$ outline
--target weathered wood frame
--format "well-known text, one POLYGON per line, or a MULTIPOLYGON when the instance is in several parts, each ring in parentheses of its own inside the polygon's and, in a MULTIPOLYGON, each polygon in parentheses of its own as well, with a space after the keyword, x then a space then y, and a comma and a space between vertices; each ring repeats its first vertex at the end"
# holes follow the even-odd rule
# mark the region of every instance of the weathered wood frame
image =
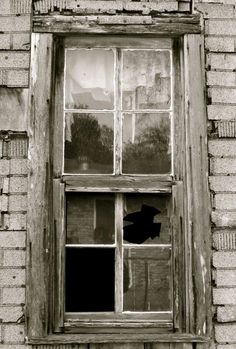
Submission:
MULTIPOLYGON (((176 307, 182 308, 183 316, 175 318, 175 326, 178 333, 158 334, 98 334, 94 335, 78 334, 52 334, 52 326, 58 313, 57 309, 53 308, 52 288, 55 281, 51 283, 55 258, 55 248, 53 235, 54 227, 58 225, 58 220, 52 220, 53 215, 52 204, 52 179, 55 178, 54 188, 60 186, 60 175, 59 168, 55 165, 52 171, 52 151, 60 153, 60 149, 57 138, 52 135, 53 129, 61 127, 60 123, 52 121, 52 114, 56 115, 62 109, 60 104, 52 106, 50 102, 56 90, 60 87, 60 83, 54 80, 52 65, 57 64, 56 69, 63 69, 59 59, 53 62, 54 46, 56 41, 61 46, 60 39, 53 40, 53 34, 33 34, 32 51, 31 97, 30 102, 31 108, 29 130, 30 141, 29 145, 30 163, 29 182, 28 249, 27 292, 27 333, 31 343, 61 343, 126 342, 138 341, 155 342, 205 342, 210 335, 211 326, 210 257, 209 201, 207 171, 206 119, 204 89, 204 62, 203 39, 202 35, 186 34, 179 42, 180 58, 182 71, 178 73, 183 85, 183 91, 176 91, 181 101, 182 117, 180 122, 176 127, 175 132, 183 134, 181 141, 175 145, 178 155, 176 163, 176 184, 173 188, 174 208, 175 212, 173 226, 177 226, 181 233, 179 242, 183 248, 181 255, 176 251, 174 263, 179 270, 185 270, 178 282, 181 298, 176 297, 176 307), (182 202, 179 207, 175 202, 182 202)), ((114 188, 118 188, 117 183, 114 183, 114 188)), ((58 320, 59 328, 61 316, 58 320)), ((164 191, 168 189, 164 186, 164 191)))
MULTIPOLYGON (((57 109, 54 122, 56 126, 61 125, 61 127, 55 127, 55 151, 53 156, 55 173, 54 176, 60 177, 65 184, 65 192, 106 192, 115 194, 116 220, 116 227, 118 234, 119 243, 116 247, 116 311, 113 315, 104 313, 102 316, 94 314, 89 316, 92 320, 88 321, 88 315, 83 314, 71 317, 69 316, 59 318, 62 306, 58 306, 56 318, 58 319, 60 324, 55 328, 59 332, 64 320, 64 333, 110 333, 114 333, 122 331, 125 333, 132 333, 138 328, 140 332, 152 333, 157 331, 160 333, 173 331, 173 322, 170 315, 161 312, 153 314, 133 314, 129 316, 124 314, 120 314, 122 299, 122 291, 121 287, 122 271, 121 265, 122 261, 121 240, 122 228, 120 225, 122 221, 123 205, 122 193, 163 193, 168 194, 172 192, 173 183, 173 175, 120 175, 121 167, 121 156, 122 140, 119 133, 121 126, 121 94, 120 67, 121 61, 118 57, 120 53, 120 48, 139 49, 152 49, 170 51, 170 60, 172 61, 173 40, 170 38, 164 38, 140 40, 136 38, 104 37, 93 36, 87 37, 81 36, 79 37, 71 37, 61 38, 56 51, 56 55, 57 59, 61 60, 61 66, 64 67, 63 58, 67 48, 72 49, 84 47, 96 48, 101 47, 108 47, 118 48, 117 57, 117 61, 115 74, 117 83, 115 88, 116 92, 117 107, 114 112, 116 126, 115 129, 115 144, 114 146, 115 158, 114 164, 115 168, 113 175, 75 175, 63 174, 63 145, 64 141, 63 137, 64 113, 66 113, 62 104, 64 87, 64 72, 62 68, 56 71, 55 80, 55 86, 57 86, 57 92, 55 96, 55 105, 60 106, 60 111, 57 109), (58 153, 58 144, 61 150, 58 153)), ((56 281, 56 288, 62 290, 64 286, 63 282, 56 281)), ((168 111, 163 112, 173 115, 173 102, 168 111)), ((69 112, 83 113, 83 110, 71 109, 69 112)), ((149 110, 145 113, 159 113, 164 111, 149 110)), ((64 239, 61 239, 62 243, 59 247, 62 252, 65 247, 63 243, 64 239)), ((57 304, 64 304, 64 298, 58 299, 57 304)), ((172 270, 171 276, 177 274, 177 270, 172 270)), ((55 275, 60 267, 60 265, 56 266, 55 275)), ((179 64, 176 63, 177 70, 180 70, 179 64)), ((58 234, 63 236, 63 231, 58 234)), ((175 307, 176 312, 180 310, 175 307)), ((179 277, 175 276, 174 281, 179 277)), ((174 285, 170 288, 177 288, 174 285)), ((175 122, 179 125, 179 120, 175 122)), ((55 209, 58 211, 57 204, 55 209)), ((59 251, 59 254, 64 254, 59 251)))

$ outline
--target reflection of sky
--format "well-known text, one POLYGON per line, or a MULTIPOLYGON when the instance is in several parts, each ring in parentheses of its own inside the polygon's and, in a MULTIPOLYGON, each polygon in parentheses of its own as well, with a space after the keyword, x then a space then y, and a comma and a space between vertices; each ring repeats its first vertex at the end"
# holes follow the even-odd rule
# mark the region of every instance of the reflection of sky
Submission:
POLYGON ((74 99, 77 94, 91 95, 95 101, 102 101, 109 102, 114 92, 114 53, 112 50, 104 49, 78 49, 74 50, 67 50, 66 61, 66 87, 65 91, 66 95, 66 103, 74 103, 74 99))
MULTIPOLYGON (((113 130, 114 126, 114 121, 113 114, 109 113, 110 114, 104 114, 101 113, 97 114, 88 114, 96 118, 98 122, 100 127, 105 126, 106 126, 113 130)), ((74 122, 74 117, 73 113, 66 113, 65 120, 65 140, 70 141, 71 141, 71 128, 74 122)), ((79 115, 77 112, 75 115, 79 115)))
POLYGON ((151 87, 156 85, 156 75, 159 74, 161 78, 170 77, 170 55, 169 51, 132 50, 128 50, 123 52, 123 67, 122 86, 124 91, 135 91, 136 87, 140 86, 144 86, 151 87))
POLYGON ((142 133, 143 130, 149 127, 159 127, 161 124, 170 125, 170 120, 169 115, 170 114, 167 113, 163 114, 125 114, 123 117, 123 143, 127 143, 127 142, 132 140, 132 136, 133 132, 135 134, 135 138, 142 133))

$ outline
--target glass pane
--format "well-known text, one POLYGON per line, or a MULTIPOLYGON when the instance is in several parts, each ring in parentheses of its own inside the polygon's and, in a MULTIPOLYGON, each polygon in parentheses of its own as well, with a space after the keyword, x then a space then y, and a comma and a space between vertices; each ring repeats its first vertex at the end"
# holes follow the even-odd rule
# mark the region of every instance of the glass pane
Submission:
POLYGON ((114 194, 98 194, 98 195, 86 193, 67 193, 66 198, 66 210, 67 214, 66 221, 66 228, 67 232, 66 243, 69 244, 110 244, 114 243, 115 238, 114 207, 114 194))
POLYGON ((146 248, 124 248, 124 267, 123 271, 124 289, 124 295, 123 299, 124 305, 124 311, 170 311, 171 307, 171 294, 170 271, 171 251, 166 248, 164 249, 156 247, 150 247, 146 248))
POLYGON ((138 174, 162 174, 171 172, 171 155, 170 132, 170 119, 169 114, 143 114, 145 113, 137 114, 124 114, 123 116, 122 163, 123 173, 138 174))
POLYGON ((65 158, 64 169, 65 173, 83 173, 92 174, 113 173, 113 137, 114 123, 113 114, 92 114, 66 113, 65 118, 65 158))
POLYGON ((113 109, 114 103, 114 52, 110 49, 77 49, 75 50, 67 50, 66 57, 65 97, 65 107, 71 109, 94 109, 98 110, 107 109, 113 109))
POLYGON ((168 109, 171 105, 171 95, 170 64, 170 51, 132 50, 123 51, 122 94, 122 100, 123 110, 152 109, 168 109))
POLYGON ((170 217, 171 211, 171 195, 136 194, 126 194, 124 204, 124 222, 123 220, 124 227, 123 232, 125 245, 131 243, 139 244, 167 244, 171 243, 170 217))
POLYGON ((114 311, 114 278, 115 254, 113 248, 72 248, 66 247, 66 268, 65 273, 66 277, 65 298, 65 306, 66 312, 93 312, 114 311))

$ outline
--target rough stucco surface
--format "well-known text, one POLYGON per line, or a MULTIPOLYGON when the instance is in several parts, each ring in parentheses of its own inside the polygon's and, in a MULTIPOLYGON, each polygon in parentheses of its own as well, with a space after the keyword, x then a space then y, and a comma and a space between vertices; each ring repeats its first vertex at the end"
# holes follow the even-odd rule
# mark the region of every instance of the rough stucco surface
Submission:
MULTIPOLYGON (((235 341, 236 301, 236 175, 236 72, 236 0, 195 0, 195 10, 203 14, 205 29, 205 45, 207 92, 207 107, 209 126, 209 180, 212 202, 213 278, 214 276, 213 301, 215 312, 215 340, 220 349, 236 349, 235 341)), ((27 209, 27 142, 25 138, 23 148, 21 142, 10 140, 6 149, 6 140, 0 139, 0 207, 2 211, 0 233, 0 319, 0 349, 27 349, 25 342, 24 314, 25 294, 25 260, 27 209)), ((27 131, 27 113, 30 52, 31 0, 0 0, 0 87, 0 130, 27 131)), ((108 16, 149 15, 153 12, 190 11, 190 1, 163 1, 159 0, 145 1, 113 1, 37 0, 34 4, 35 15, 52 14, 85 15, 104 14, 108 16)))

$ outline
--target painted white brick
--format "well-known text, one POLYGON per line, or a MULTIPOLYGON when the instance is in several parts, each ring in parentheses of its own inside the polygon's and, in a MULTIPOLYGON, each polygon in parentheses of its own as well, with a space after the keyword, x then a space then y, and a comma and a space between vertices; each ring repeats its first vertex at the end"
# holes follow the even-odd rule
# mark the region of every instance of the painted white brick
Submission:
POLYGON ((215 338, 218 343, 229 343, 236 342, 236 325, 234 324, 226 324, 228 325, 221 324, 223 325, 216 324, 215 327, 215 338))
POLYGON ((25 177, 11 177, 9 180, 9 192, 12 193, 26 193, 27 191, 28 183, 28 179, 25 177))
POLYGON ((236 225, 236 212, 218 211, 213 211, 211 216, 212 218, 212 222, 218 227, 235 227, 236 225))
POLYGON ((16 213, 13 213, 9 214, 3 214, 3 230, 25 230, 27 222, 26 221, 26 214, 16 213))
POLYGON ((24 329, 24 325, 14 325, 8 324, 10 325, 3 325, 3 338, 4 342, 9 343, 24 343, 25 332, 24 329))
POLYGON ((10 169, 10 161, 8 160, 0 160, 0 175, 9 175, 10 169))
POLYGON ((3 252, 3 266, 11 266, 15 267, 20 266, 25 266, 26 264, 26 258, 25 251, 19 250, 6 250, 4 251, 3 252))
POLYGON ((236 86, 236 73, 234 72, 220 72, 210 71, 208 72, 207 73, 207 83, 208 85, 223 86, 227 86, 231 87, 236 86))
POLYGON ((208 142, 209 148, 209 153, 214 156, 220 156, 218 157, 225 156, 231 156, 236 157, 236 150, 235 152, 236 146, 236 140, 211 140, 208 142))
POLYGON ((223 307, 221 306, 217 308, 217 318, 218 322, 231 322, 236 321, 236 306, 225 306, 223 307))
POLYGON ((236 19, 228 19, 226 20, 210 20, 206 22, 208 22, 206 25, 206 34, 221 35, 236 35, 236 19))
POLYGON ((9 198, 9 210, 10 212, 15 211, 26 211, 27 209, 27 196, 25 195, 10 195, 9 198))
POLYGON ((19 16, 1 16, 0 23, 0 31, 3 32, 12 32, 13 30, 17 32, 28 31, 30 30, 31 21, 30 20, 30 16, 28 15, 23 15, 19 16))
POLYGON ((231 286, 236 286, 236 270, 223 270, 220 269, 216 270, 216 282, 217 286, 226 286, 224 287, 231 286))
POLYGON ((2 322, 16 322, 23 314, 22 307, 16 306, 0 306, 0 319, 2 319, 2 322))
POLYGON ((210 189, 216 192, 236 192, 236 176, 211 176, 209 177, 210 189))
POLYGON ((15 175, 20 174, 27 174, 28 172, 28 163, 27 159, 11 159, 10 162, 10 174, 15 175))
POLYGON ((209 36, 205 38, 205 46, 207 50, 214 52, 235 52, 235 39, 231 37, 221 37, 209 36))
POLYGON ((195 7, 197 11, 203 13, 204 18, 230 18, 234 17, 234 6, 232 5, 226 5, 222 6, 222 4, 202 3, 198 3, 195 7))
POLYGON ((236 99, 236 89, 234 88, 223 88, 213 87, 208 89, 210 98, 211 96, 212 102, 213 103, 225 103, 229 104, 231 103, 235 103, 236 99))
POLYGON ((236 266, 236 251, 234 252, 214 252, 213 255, 213 266, 217 268, 235 268, 236 266))
POLYGON ((28 52, 24 52, 10 51, 3 51, 1 52, 0 53, 0 67, 3 68, 29 68, 29 54, 28 52))
POLYGON ((228 70, 232 70, 236 69, 236 54, 231 54, 227 53, 223 54, 217 53, 209 53, 207 57, 208 57, 208 63, 213 71, 213 69, 216 69, 220 70, 223 69, 228 70))
POLYGON ((207 107, 208 115, 208 119, 211 120, 235 120, 236 118, 236 106, 224 105, 210 105, 208 106, 207 107))
POLYGON ((20 248, 25 247, 26 243, 26 232, 24 231, 0 231, 0 247, 3 248, 16 248, 16 247, 20 248))
POLYGON ((25 288, 20 287, 16 288, 17 287, 14 287, 10 288, 3 288, 2 291, 2 300, 3 304, 25 304, 25 288))
POLYGON ((0 282, 1 286, 20 286, 25 285, 25 270, 23 269, 0 269, 0 282))
POLYGON ((221 210, 236 210, 236 194, 216 194, 214 198, 215 204, 215 208, 221 210))
POLYGON ((235 174, 236 172, 236 159, 228 158, 213 158, 210 160, 210 164, 211 172, 214 174, 235 174))
POLYGON ((236 305, 236 288, 220 288, 216 289, 217 288, 213 289, 213 303, 216 305, 236 305))

